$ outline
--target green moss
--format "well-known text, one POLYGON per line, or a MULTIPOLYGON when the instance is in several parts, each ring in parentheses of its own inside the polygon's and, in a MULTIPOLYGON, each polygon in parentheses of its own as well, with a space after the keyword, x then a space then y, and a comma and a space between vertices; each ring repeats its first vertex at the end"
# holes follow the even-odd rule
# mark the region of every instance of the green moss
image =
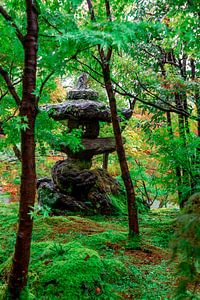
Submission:
POLYGON ((101 258, 97 251, 84 247, 79 243, 73 242, 66 244, 46 243, 48 242, 33 244, 32 251, 33 260, 30 269, 29 283, 31 291, 33 289, 36 294, 37 299, 60 299, 97 299, 120 299, 116 289, 114 289, 114 286, 120 286, 123 282, 123 277, 127 275, 128 269, 117 259, 107 259, 101 258), (100 289, 100 293, 97 295, 96 289, 100 289), (111 294, 113 298, 109 298, 111 294))
MULTIPOLYGON (((148 251, 150 245, 154 255, 163 251, 159 248, 154 249, 152 245, 163 247, 165 239, 169 239, 173 225, 174 212, 163 210, 160 212, 154 211, 140 217, 141 229, 141 240, 128 240, 127 217, 105 217, 99 216, 91 217, 71 216, 47 217, 37 216, 34 220, 34 225, 29 273, 28 287, 23 296, 25 300, 55 300, 59 299, 68 300, 89 299, 100 300, 135 299, 164 299, 173 291, 169 282, 175 282, 172 272, 166 273, 166 263, 148 261, 148 251), (155 297, 160 294, 159 298, 155 297)), ((0 223, 0 295, 4 294, 6 287, 6 281, 8 277, 15 240, 15 233, 17 226, 17 204, 5 205, 1 204, 0 209, 0 217, 4 221, 0 223)))

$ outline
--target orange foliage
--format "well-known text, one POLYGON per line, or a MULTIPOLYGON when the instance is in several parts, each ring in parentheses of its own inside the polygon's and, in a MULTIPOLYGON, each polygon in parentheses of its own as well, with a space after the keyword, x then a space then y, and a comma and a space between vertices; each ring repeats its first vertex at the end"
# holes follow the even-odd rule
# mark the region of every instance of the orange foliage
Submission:
POLYGON ((51 93, 51 102, 53 103, 57 102, 61 102, 66 99, 66 91, 61 84, 61 82, 59 78, 56 78, 55 81, 56 85, 56 89, 52 92, 51 93))
POLYGON ((19 201, 19 194, 20 186, 15 184, 9 183, 8 183, 4 185, 2 189, 3 193, 9 193, 10 195, 10 202, 14 202, 19 201))

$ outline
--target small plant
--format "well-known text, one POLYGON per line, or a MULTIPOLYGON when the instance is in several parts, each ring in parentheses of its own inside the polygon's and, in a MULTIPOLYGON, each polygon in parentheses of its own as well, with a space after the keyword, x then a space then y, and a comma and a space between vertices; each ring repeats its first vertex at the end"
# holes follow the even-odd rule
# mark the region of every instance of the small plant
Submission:
POLYGON ((32 219, 33 218, 38 218, 39 216, 42 217, 40 216, 44 217, 44 218, 49 216, 51 212, 51 208, 47 206, 46 205, 42 206, 38 204, 37 204, 33 207, 30 208, 32 209, 30 213, 29 213, 32 219))

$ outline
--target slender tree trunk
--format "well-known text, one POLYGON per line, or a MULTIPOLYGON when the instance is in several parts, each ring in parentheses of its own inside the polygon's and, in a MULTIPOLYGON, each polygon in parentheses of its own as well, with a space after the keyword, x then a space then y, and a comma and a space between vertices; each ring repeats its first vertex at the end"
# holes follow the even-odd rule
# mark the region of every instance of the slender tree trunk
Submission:
MULTIPOLYGON (((183 100, 183 102, 184 110, 188 112, 188 108, 187 97, 186 93, 185 93, 181 95, 181 97, 183 100)), ((190 134, 190 129, 189 120, 188 116, 186 116, 184 117, 185 125, 186 134, 190 134)))
POLYGON ((108 168, 108 163, 109 153, 105 153, 104 155, 103 153, 103 169, 107 170, 108 168))
POLYGON ((138 214, 137 215, 136 200, 135 196, 134 187, 131 178, 127 162, 124 148, 122 138, 120 127, 118 119, 116 101, 114 93, 110 76, 110 71, 109 64, 105 64, 103 67, 103 71, 104 81, 109 101, 111 112, 113 129, 115 137, 116 144, 116 148, 120 165, 122 176, 126 190, 128 202, 128 208, 129 230, 129 236, 139 235, 138 214))
POLYGON ((35 121, 37 113, 36 98, 33 93, 35 89, 36 85, 37 50, 38 28, 37 14, 33 6, 33 0, 26 0, 27 26, 27 33, 24 42, 24 50, 25 56, 23 76, 23 89, 22 102, 20 108, 20 115, 27 118, 28 129, 21 131, 21 145, 22 167, 20 198, 19 222, 12 268, 10 275, 8 286, 10 297, 12 299, 18 299, 21 292, 27 283, 28 266, 29 264, 33 221, 30 214, 35 201, 36 187, 35 155, 35 146, 34 133, 35 121))
MULTIPOLYGON (((192 183, 191 185, 192 180, 189 173, 189 168, 191 167, 189 157, 188 158, 188 167, 186 166, 182 166, 182 183, 184 186, 188 186, 192 191, 192 183)), ((186 136, 187 132, 185 124, 185 120, 184 116, 180 115, 178 116, 179 132, 179 136, 182 138, 184 147, 186 148, 187 146, 187 140, 186 136)), ((175 100, 177 108, 178 108, 182 109, 184 105, 181 100, 183 100, 181 96, 177 93, 175 95, 175 100)), ((185 204, 187 201, 189 194, 188 195, 184 195, 181 193, 182 194, 181 197, 180 208, 183 208, 185 204)))
MULTIPOLYGON (((182 194, 180 190, 180 188, 182 184, 182 179, 181 170, 180 166, 176 166, 175 171, 176 171, 177 181, 177 190, 179 203, 181 203, 182 198, 182 194)), ((166 114, 167 117, 168 131, 172 139, 174 138, 174 135, 172 125, 171 114, 172 113, 168 112, 166 114)))
MULTIPOLYGON (((196 88, 195 93, 195 104, 196 106, 198 119, 197 124, 197 133, 200 138, 200 118, 199 120, 200 116, 200 93, 199 88, 196 88)), ((191 75, 192 73, 191 78, 194 82, 196 78, 196 67, 195 60, 193 59, 191 59, 191 75)))
MULTIPOLYGON (((193 159, 192 163, 196 171, 194 176, 193 185, 194 189, 193 192, 196 192, 196 185, 197 187, 200 180, 199 164, 200 160, 200 147, 198 146, 197 145, 196 151, 196 155, 194 155, 194 159, 193 159)), ((197 136, 200 137, 200 91, 199 87, 196 87, 194 96, 197 113, 198 120, 197 121, 197 136)), ((191 62, 191 78, 194 82, 196 79, 196 63, 194 59, 191 59, 190 64, 191 62)), ((197 191, 199 190, 198 188, 197 191)))
MULTIPOLYGON (((180 188, 182 185, 182 171, 180 166, 176 166, 175 169, 177 180, 177 189, 179 205, 181 205, 182 199, 182 194, 180 188)), ((170 112, 166 112, 167 122, 168 127, 168 131, 172 139, 174 138, 174 136, 172 124, 171 114, 170 112)), ((160 64, 160 65, 163 78, 166 78, 166 74, 165 69, 163 63, 160 64)), ((181 103, 180 103, 178 98, 176 94, 175 97, 177 108, 181 108, 181 103)), ((168 59, 176 62, 172 50, 171 55, 172 56, 168 59)))

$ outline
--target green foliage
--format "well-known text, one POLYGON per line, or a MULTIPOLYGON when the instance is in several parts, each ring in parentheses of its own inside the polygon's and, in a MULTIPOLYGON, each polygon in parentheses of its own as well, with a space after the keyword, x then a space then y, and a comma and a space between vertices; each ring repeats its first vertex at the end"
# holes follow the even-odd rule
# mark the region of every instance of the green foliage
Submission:
POLYGON ((177 190, 181 192, 181 197, 180 201, 183 201, 187 199, 191 193, 198 192, 200 188, 200 183, 198 174, 199 170, 199 156, 198 151, 200 144, 200 138, 193 133, 192 132, 185 137, 174 135, 172 139, 171 133, 169 132, 170 128, 169 129, 164 123, 163 126, 159 128, 153 128, 153 126, 147 126, 145 129, 150 144, 152 148, 152 156, 159 161, 159 166, 156 171, 160 174, 160 179, 157 180, 158 184, 160 184, 165 192, 167 188, 168 193, 174 195, 177 190), (177 174, 177 168, 182 169, 182 180, 178 183, 179 178, 177 174))
POLYGON ((59 151, 61 146, 61 145, 69 147, 72 152, 76 152, 77 151, 83 147, 81 144, 82 130, 80 129, 73 129, 70 133, 68 130, 65 123, 56 122, 49 117, 47 112, 42 110, 40 112, 36 121, 36 139, 38 143, 38 150, 41 155, 47 154, 46 153, 49 148, 52 149, 59 151))
MULTIPOLYGON (((177 189, 181 191, 184 201, 191 192, 191 181, 195 190, 199 191, 199 140, 194 134, 187 135, 186 140, 176 136, 172 139, 168 132, 164 115, 154 107, 147 108, 147 104, 160 105, 160 109, 175 106, 174 93, 186 93, 189 100, 188 112, 195 114, 195 94, 198 89, 198 82, 191 81, 191 70, 186 70, 187 80, 183 79, 180 69, 165 55, 171 52, 176 56, 176 62, 182 62, 183 54, 188 56, 187 69, 189 69, 190 58, 196 59, 196 77, 199 76, 199 50, 198 46, 199 28, 199 4, 197 0, 191 1, 179 0, 175 2, 171 0, 159 1, 110 1, 112 14, 112 22, 108 22, 103 0, 95 2, 96 22, 91 22, 87 7, 79 0, 68 1, 60 0, 46 1, 38 0, 40 15, 39 56, 37 86, 34 94, 40 97, 40 88, 48 74, 53 71, 55 76, 62 76, 77 69, 91 72, 92 76, 102 83, 102 70, 98 61, 96 45, 105 51, 112 46, 113 54, 110 66, 112 70, 112 78, 120 92, 128 91, 142 100, 139 107, 152 114, 151 122, 148 118, 143 124, 154 151, 154 157, 160 165, 154 177, 147 172, 148 162, 142 160, 142 165, 133 164, 131 174, 136 186, 137 204, 140 211, 144 210, 143 200, 147 198, 163 197, 168 194, 174 195, 177 189), (177 185, 176 167, 181 167, 183 184, 177 185), (164 67, 165 79, 160 74, 160 64, 164 58, 167 62, 164 67), (166 106, 166 99, 171 104, 166 106)), ((156 299, 158 290, 164 300, 168 295, 167 288, 162 291, 159 281, 165 282, 168 278, 160 275, 164 270, 164 264, 156 268, 152 268, 145 278, 134 268, 128 268, 123 259, 113 258, 115 251, 113 243, 122 248, 126 235, 125 231, 116 232, 111 230, 88 237, 81 233, 76 234, 71 227, 70 232, 56 235, 60 243, 46 242, 42 244, 40 239, 51 239, 54 230, 51 225, 59 226, 60 219, 48 219, 46 210, 41 224, 36 210, 36 233, 34 233, 33 258, 29 283, 31 291, 38 299, 42 299, 44 290, 48 299, 55 299, 63 296, 71 298, 70 285, 76 299, 120 299, 122 290, 129 297, 133 291, 138 299, 156 299), (80 238, 80 244, 69 244, 72 237, 80 238), (95 289, 99 285, 101 292, 98 296, 95 289), (37 250, 44 255, 40 259, 37 250), (152 284, 146 282, 153 278, 152 284)), ((196 284, 199 274, 199 229, 199 218, 195 212, 187 211, 179 220, 181 225, 177 234, 177 248, 183 253, 183 259, 179 266, 186 279, 182 283, 180 295, 184 297, 192 297, 187 290, 187 283, 196 284)), ((36 126, 36 140, 39 146, 39 154, 44 155, 49 146, 59 151, 62 142, 74 152, 80 149, 81 131, 66 132, 66 125, 51 121, 44 111, 38 115, 36 126)), ((4 68, 9 72, 20 98, 22 94, 21 78, 24 56, 22 46, 16 37, 15 27, 0 17, 1 34, 0 39, 1 49, 0 58, 4 68)), ((20 142, 19 132, 26 129, 26 120, 19 117, 16 105, 11 96, 7 95, 1 101, 0 109, 1 121, 7 138, 0 140, 3 147, 20 142)), ((145 240, 157 246, 166 248, 173 229, 171 222, 161 213, 141 216, 145 240)), ((6 261, 13 249, 16 225, 16 210, 11 206, 9 212, 0 214, 2 220, 0 240, 0 262, 5 263, 2 270, 6 270, 6 261)), ((3 4, 24 34, 26 25, 24 0, 9 0, 3 4)), ((55 88, 52 77, 44 88, 40 101, 45 104, 51 100, 50 93, 55 88)), ((112 198, 122 211, 126 213, 124 195, 120 199, 112 198)), ((8 89, 0 77, 1 95, 8 89)), ((117 96, 121 105, 127 105, 129 96, 124 100, 117 96)), ((1 278, 3 289, 5 278, 1 278)), ((106 128, 107 134, 112 132, 106 128)), ((68 226, 63 221, 62 225, 68 226)))
POLYGON ((181 214, 177 219, 177 224, 178 226, 171 244, 173 251, 173 258, 174 260, 177 256, 179 260, 178 267, 178 275, 180 276, 176 299, 198 299, 198 287, 200 280, 200 194, 196 193, 190 197, 186 205, 181 214))

